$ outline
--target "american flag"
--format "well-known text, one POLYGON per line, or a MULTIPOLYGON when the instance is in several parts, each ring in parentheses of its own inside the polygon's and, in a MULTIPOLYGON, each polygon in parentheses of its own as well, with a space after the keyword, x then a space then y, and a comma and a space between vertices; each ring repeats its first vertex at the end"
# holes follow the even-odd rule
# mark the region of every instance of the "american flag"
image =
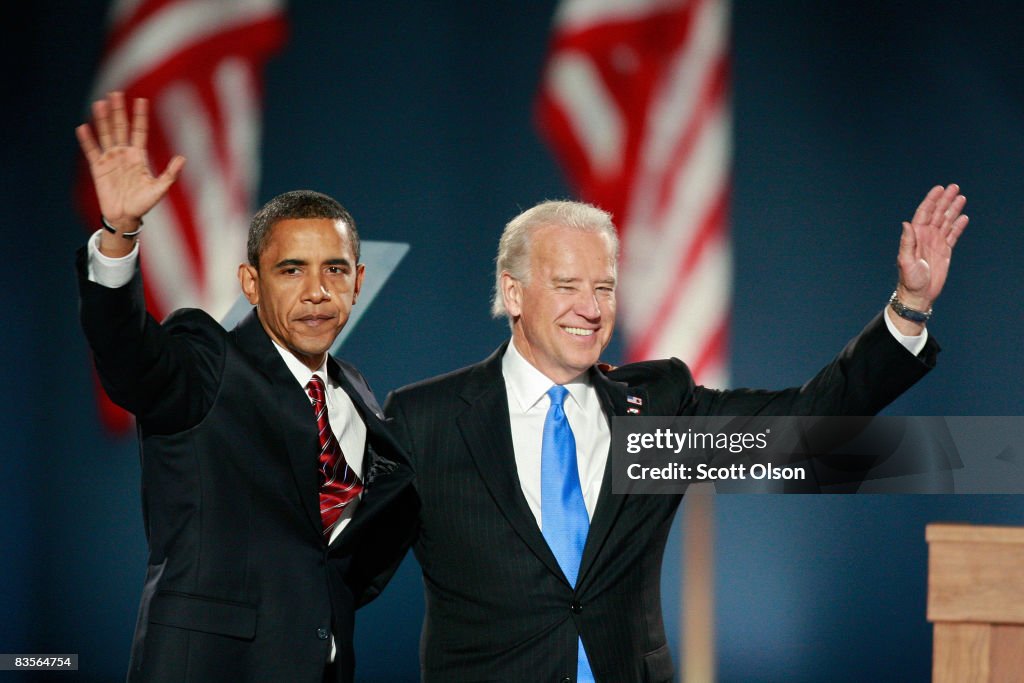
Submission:
POLYGON ((619 275, 620 308, 626 335, 626 361, 675 356, 687 362, 699 383, 722 387, 728 382, 727 351, 731 285, 731 254, 727 226, 727 211, 730 185, 731 119, 729 97, 728 2, 724 0, 563 0, 556 10, 553 36, 537 105, 538 123, 581 197, 613 213, 620 231, 622 250, 619 275))
MULTIPOLYGON (((145 97, 150 100, 149 156, 152 167, 159 172, 176 152, 189 159, 182 174, 165 199, 146 216, 141 265, 146 284, 148 310, 158 319, 181 306, 200 307, 219 320, 237 299, 236 266, 245 260, 246 233, 258 187, 261 120, 262 72, 265 61, 283 45, 286 34, 283 0, 115 0, 110 10, 107 40, 90 99, 95 100, 114 90, 124 90, 127 98, 145 97)), ((99 223, 99 212, 88 171, 82 164, 76 187, 81 216, 91 232, 99 223)), ((102 421, 113 433, 122 433, 130 427, 130 416, 108 400, 96 383, 102 421)))

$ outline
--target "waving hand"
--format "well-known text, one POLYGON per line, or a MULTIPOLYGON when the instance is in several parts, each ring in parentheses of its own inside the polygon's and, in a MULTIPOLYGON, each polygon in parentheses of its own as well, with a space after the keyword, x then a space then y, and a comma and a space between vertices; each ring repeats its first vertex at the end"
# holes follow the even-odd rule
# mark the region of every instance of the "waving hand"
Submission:
MULTIPOLYGON (((899 274, 897 297, 902 304, 917 311, 928 311, 943 289, 948 274, 953 248, 968 224, 968 217, 962 214, 966 201, 957 184, 951 184, 945 187, 935 186, 930 190, 915 212, 910 222, 904 222, 897 259, 899 274)), ((907 333, 916 334, 922 327, 894 317, 893 321, 907 333)))
MULTIPOLYGON (((95 131, 86 123, 76 128, 76 136, 88 161, 101 212, 106 221, 120 233, 136 231, 145 214, 162 199, 176 179, 186 161, 180 154, 172 158, 161 174, 155 177, 150 168, 146 149, 148 128, 148 101, 140 98, 135 100, 130 126, 123 93, 114 92, 106 99, 94 103, 92 108, 95 131)), ((125 246, 131 247, 128 240, 122 240, 125 246)))

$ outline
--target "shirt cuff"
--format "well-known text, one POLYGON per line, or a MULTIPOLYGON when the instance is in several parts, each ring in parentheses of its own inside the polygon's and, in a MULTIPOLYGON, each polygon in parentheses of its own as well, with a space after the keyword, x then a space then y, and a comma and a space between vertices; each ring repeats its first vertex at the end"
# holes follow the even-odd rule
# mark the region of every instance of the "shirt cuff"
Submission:
POLYGON ((928 339, 928 331, 926 327, 920 335, 907 336, 901 333, 890 319, 884 308, 882 315, 884 319, 888 330, 897 341, 912 354, 916 357, 924 348, 928 339))
POLYGON ((131 252, 124 256, 116 258, 107 256, 100 252, 99 243, 102 230, 97 230, 90 238, 87 244, 87 274, 88 280, 109 288, 118 288, 124 286, 130 282, 135 272, 139 251, 139 245, 137 240, 131 252))

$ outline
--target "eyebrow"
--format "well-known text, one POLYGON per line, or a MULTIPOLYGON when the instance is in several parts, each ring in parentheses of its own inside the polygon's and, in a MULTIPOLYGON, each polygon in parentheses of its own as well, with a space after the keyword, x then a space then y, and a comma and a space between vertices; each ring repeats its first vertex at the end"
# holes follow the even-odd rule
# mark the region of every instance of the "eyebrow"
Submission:
MULTIPOLYGON (((552 278, 552 282, 558 284, 573 284, 580 283, 583 279, 576 277, 559 277, 557 276, 552 278)), ((613 276, 609 278, 605 278, 597 281, 598 284, 608 284, 615 285, 616 280, 613 276)))
MULTIPOLYGON (((273 265, 273 268, 278 268, 296 266, 303 266, 308 265, 308 262, 302 259, 288 258, 290 259, 284 259, 273 265)), ((346 258, 332 258, 334 259, 329 259, 324 262, 325 265, 332 265, 347 266, 351 267, 351 261, 346 258)))

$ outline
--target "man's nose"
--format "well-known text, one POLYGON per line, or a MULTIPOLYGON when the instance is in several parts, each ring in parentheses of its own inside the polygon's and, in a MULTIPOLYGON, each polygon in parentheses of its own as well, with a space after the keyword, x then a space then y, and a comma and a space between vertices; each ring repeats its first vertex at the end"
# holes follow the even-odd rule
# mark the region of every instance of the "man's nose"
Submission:
POLYGON ((319 303, 325 300, 329 300, 331 295, 321 274, 313 274, 308 279, 306 287, 306 294, 305 299, 313 303, 319 303))
POLYGON ((595 320, 601 317, 601 311, 598 299, 596 293, 590 292, 582 292, 577 302, 576 309, 577 314, 590 320, 595 320))

